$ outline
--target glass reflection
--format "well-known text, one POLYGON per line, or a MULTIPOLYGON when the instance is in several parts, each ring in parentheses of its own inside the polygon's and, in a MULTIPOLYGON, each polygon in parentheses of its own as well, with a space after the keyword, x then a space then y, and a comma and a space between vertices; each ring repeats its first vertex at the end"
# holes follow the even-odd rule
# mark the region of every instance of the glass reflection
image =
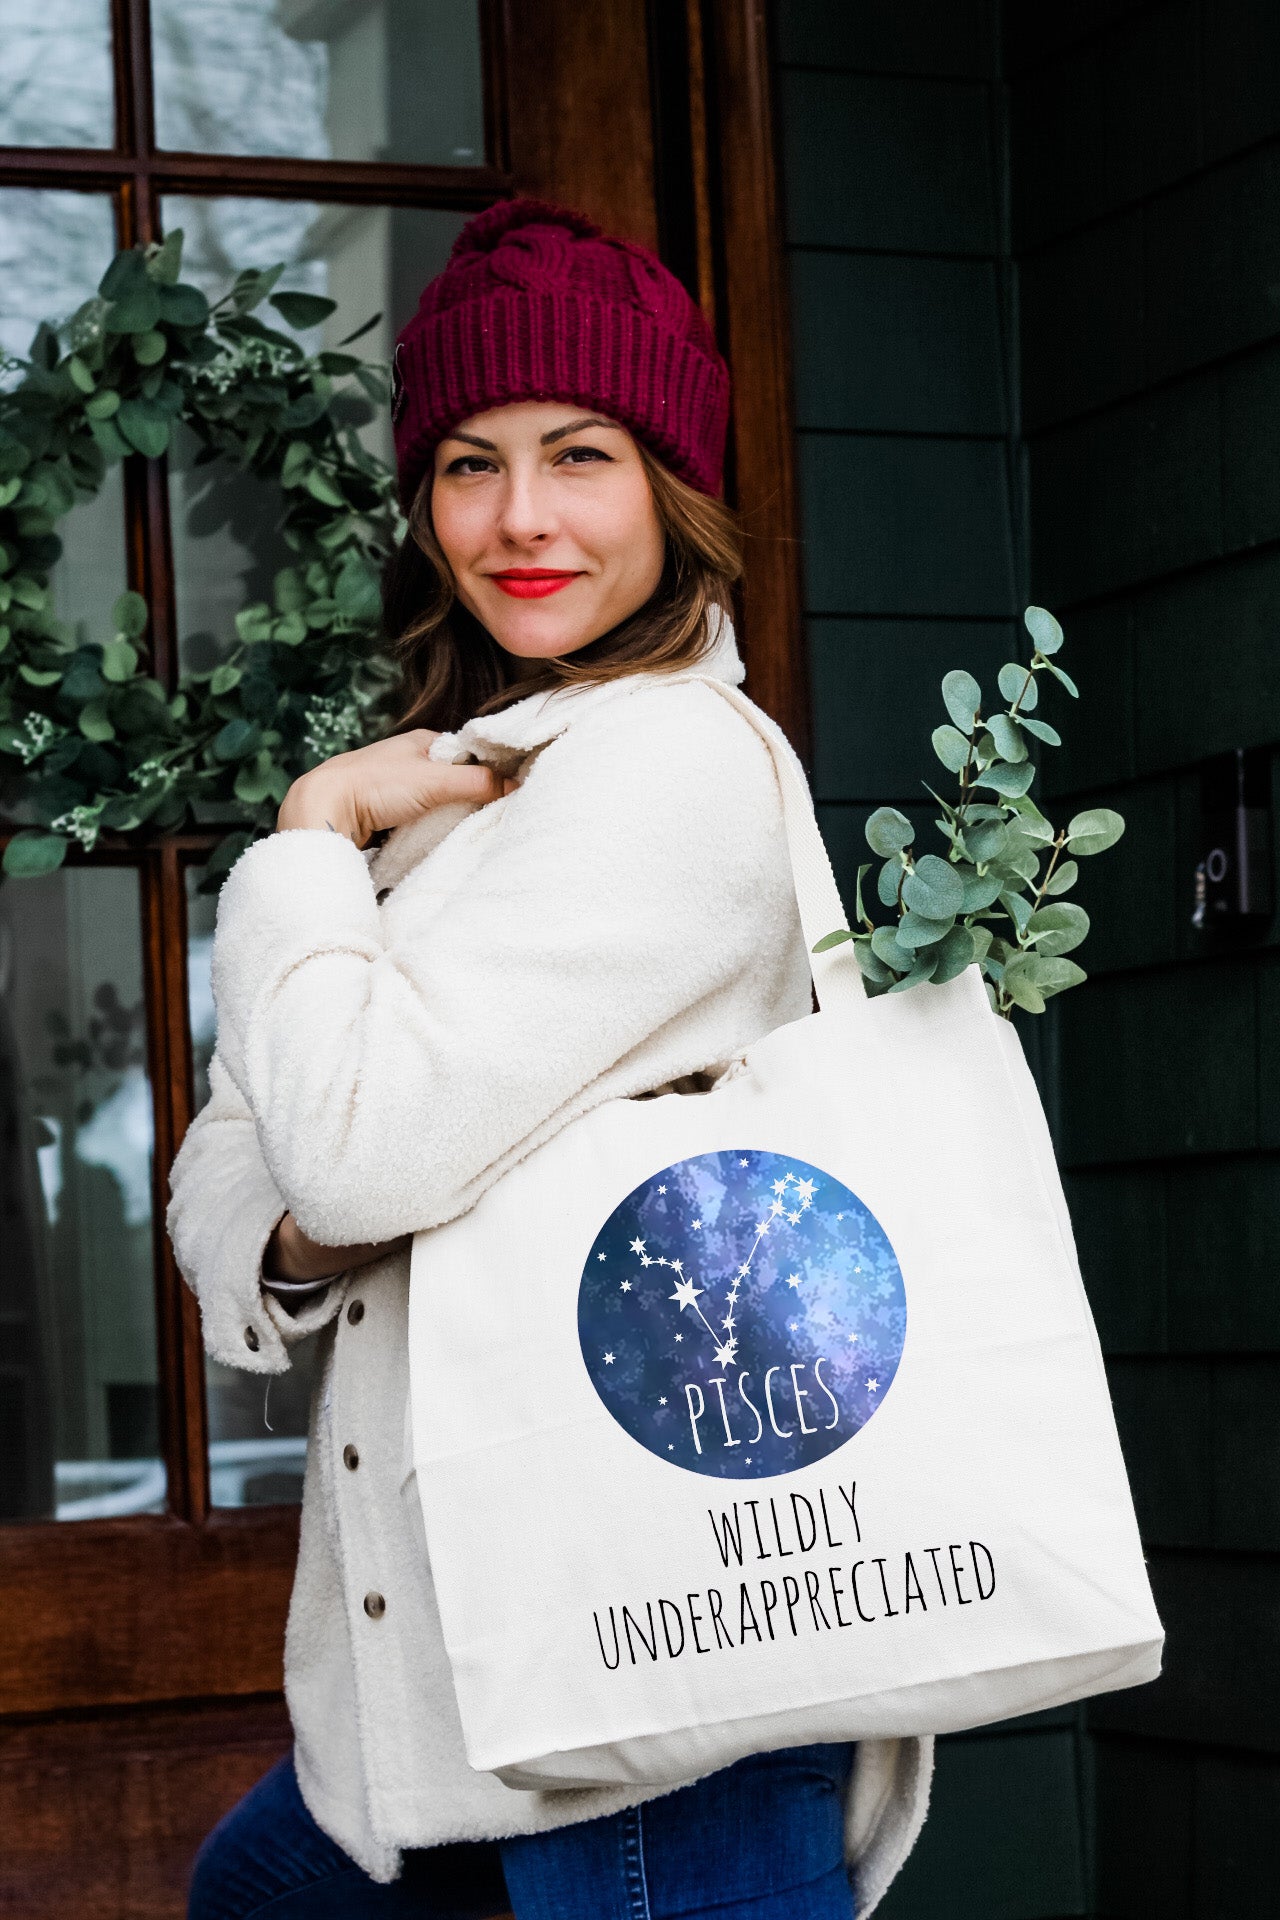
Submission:
POLYGON ((163 1510, 167 1483, 160 1451, 152 1228, 152 1099, 147 1067, 138 876, 130 867, 70 867, 36 880, 0 880, 0 1241, 0 1319, 7 1333, 0 1360, 0 1519, 86 1519, 163 1510))
MULTIPOLYGON (((337 310, 322 326, 298 336, 309 351, 335 346, 377 313, 382 318, 351 350, 370 362, 389 362, 395 334, 413 312, 423 286, 443 265, 466 215, 450 211, 339 206, 249 199, 172 196, 163 203, 165 229, 182 228, 185 236, 183 277, 218 299, 242 268, 288 262, 280 287, 323 294, 337 302, 337 310)), ((235 613, 253 601, 269 597, 274 573, 291 559, 279 539, 279 491, 219 462, 194 468, 194 441, 180 440, 170 461, 170 504, 182 671, 205 671, 226 655, 235 639, 235 613)), ((369 450, 390 463, 393 453, 389 415, 384 408, 361 432, 369 450)), ((268 310, 268 322, 284 325, 268 310)))
POLYGON ((158 146, 167 150, 465 166, 484 161, 483 87, 478 0, 200 0, 151 0, 158 146))
POLYGON ((110 148, 114 138, 109 0, 21 0, 0 0, 0 146, 110 148))
MULTIPOLYGON (((220 1508, 301 1502, 310 1401, 315 1379, 317 1340, 310 1339, 292 1348, 292 1370, 270 1382, 206 1357, 210 1491, 212 1504, 220 1508)), ((210 975, 217 896, 197 892, 201 868, 187 868, 188 988, 196 1112, 208 1101, 208 1068, 215 1044, 215 1014, 210 975)))

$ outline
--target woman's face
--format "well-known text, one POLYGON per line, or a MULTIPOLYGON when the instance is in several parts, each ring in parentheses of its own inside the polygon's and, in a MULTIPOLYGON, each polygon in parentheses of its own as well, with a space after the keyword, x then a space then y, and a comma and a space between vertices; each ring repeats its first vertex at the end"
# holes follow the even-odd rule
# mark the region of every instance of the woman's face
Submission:
POLYGON ((639 451, 628 430, 587 408, 556 402, 519 402, 470 417, 439 444, 435 456, 431 509, 434 534, 453 572, 460 601, 515 659, 534 662, 570 654, 614 628, 645 604, 659 584, 664 562, 664 537, 639 451))

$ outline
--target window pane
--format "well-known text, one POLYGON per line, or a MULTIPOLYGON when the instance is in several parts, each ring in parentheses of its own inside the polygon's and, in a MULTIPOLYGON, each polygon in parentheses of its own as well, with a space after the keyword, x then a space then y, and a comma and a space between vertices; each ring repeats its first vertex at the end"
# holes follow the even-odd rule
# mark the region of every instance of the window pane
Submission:
MULTIPOLYGON (((181 227, 185 234, 183 277, 219 298, 242 268, 288 262, 281 286, 328 295, 338 308, 325 324, 300 337, 311 350, 336 344, 380 310, 383 319, 351 349, 370 361, 389 361, 395 334, 413 312, 423 285, 442 267, 466 215, 448 211, 339 206, 246 199, 173 196, 162 205, 166 232, 181 227)), ((234 616, 245 605, 270 596, 273 575, 292 558, 279 540, 279 491, 220 463, 193 468, 194 442, 179 439, 170 462, 170 495, 181 665, 184 671, 204 671, 227 653, 235 637, 234 616)), ((393 457, 389 415, 384 409, 361 435, 370 450, 386 461, 393 457)))
POLYGON ((152 0, 157 142, 166 150, 464 166, 484 163, 483 92, 478 0, 200 0, 152 0))
POLYGON ((136 870, 103 866, 67 868, 37 880, 8 880, 0 884, 0 1201, 0 1324, 0 1517, 76 1519, 161 1511, 165 1501, 165 1471, 160 1455, 152 1228, 152 1099, 146 1060, 139 889, 136 870))
MULTIPOLYGON (((0 189, 0 353, 25 358, 40 321, 63 322, 95 292, 116 248, 113 205, 108 196, 53 189, 0 189)), ((5 369, 5 384, 12 384, 14 373, 5 369)))
MULTIPOLYGON (((300 1502, 310 1400, 314 1377, 316 1340, 293 1347, 291 1371, 270 1380, 206 1359, 211 1504, 222 1507, 300 1502)), ((189 1014, 195 1078, 195 1111, 209 1099, 208 1065, 215 1045, 215 1018, 210 973, 217 895, 197 892, 201 868, 187 868, 189 1014)))
POLYGON ((111 147, 114 141, 109 0, 12 0, 0 0, 0 145, 36 147, 111 147))

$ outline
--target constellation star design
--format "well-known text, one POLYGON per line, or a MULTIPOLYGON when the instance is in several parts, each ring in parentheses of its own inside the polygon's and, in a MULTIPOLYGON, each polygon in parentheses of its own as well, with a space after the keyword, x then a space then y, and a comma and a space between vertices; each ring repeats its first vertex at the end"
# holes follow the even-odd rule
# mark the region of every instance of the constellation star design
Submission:
POLYGON ((609 1365, 614 1364, 615 1356, 612 1352, 606 1352, 603 1356, 604 1364, 609 1365))
POLYGON ((620 1285, 620 1289, 619 1290, 625 1293, 632 1290, 632 1282, 628 1280, 624 1280, 620 1285))

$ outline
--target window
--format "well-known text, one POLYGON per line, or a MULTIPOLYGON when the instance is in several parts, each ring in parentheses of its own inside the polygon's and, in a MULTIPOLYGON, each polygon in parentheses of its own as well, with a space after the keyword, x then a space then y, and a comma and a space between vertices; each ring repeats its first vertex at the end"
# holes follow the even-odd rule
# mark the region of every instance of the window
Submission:
MULTIPOLYGON (((310 1373, 305 1352, 266 1410, 261 1382, 209 1366, 203 1420, 182 1405, 181 1379, 199 1367, 198 1329, 182 1298, 163 1228, 170 1144, 202 1101, 212 1019, 207 975, 213 901, 195 886, 214 829, 165 849, 108 845, 42 881, 0 886, 0 1102, 8 1227, 0 1310, 13 1333, 0 1374, 1 1518, 77 1521, 299 1499, 310 1373), (166 958, 186 955, 185 1036, 177 1022, 166 958)), ((0 10, 0 140, 11 149, 0 194, 0 348, 21 356, 41 319, 62 319, 93 291, 114 249, 184 229, 184 275, 217 295, 242 266, 286 263, 283 284, 335 297, 334 338, 381 312, 361 351, 385 359, 424 282, 442 265, 461 222, 505 184, 487 162, 479 0, 157 0, 145 7, 116 7, 114 43, 107 0, 5 1, 0 10)), ((93 633, 127 581, 151 606, 158 676, 172 684, 228 647, 233 617, 281 564, 255 482, 218 466, 195 469, 180 445, 166 474, 134 460, 71 523, 55 586, 61 616, 93 633)), ((22 824, 21 796, 13 784, 0 798, 7 828, 22 824)), ((375 451, 390 457, 389 429, 378 422, 375 451)))

